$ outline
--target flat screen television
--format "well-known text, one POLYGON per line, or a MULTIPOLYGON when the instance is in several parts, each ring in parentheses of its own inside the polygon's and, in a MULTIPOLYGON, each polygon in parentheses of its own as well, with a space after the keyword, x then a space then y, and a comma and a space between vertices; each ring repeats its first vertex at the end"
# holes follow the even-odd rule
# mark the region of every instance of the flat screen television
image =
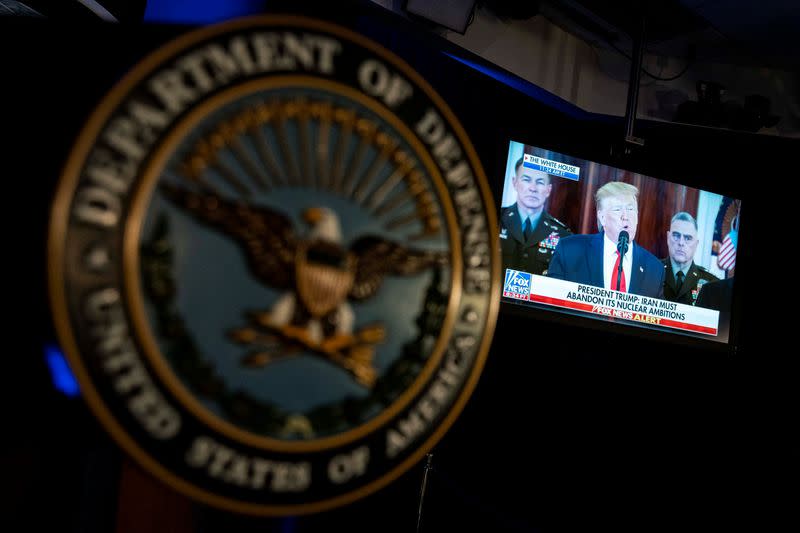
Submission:
POLYGON ((722 343, 729 343, 741 204, 738 199, 513 141, 509 143, 500 213, 500 242, 504 277, 501 300, 512 306, 575 316, 722 343))

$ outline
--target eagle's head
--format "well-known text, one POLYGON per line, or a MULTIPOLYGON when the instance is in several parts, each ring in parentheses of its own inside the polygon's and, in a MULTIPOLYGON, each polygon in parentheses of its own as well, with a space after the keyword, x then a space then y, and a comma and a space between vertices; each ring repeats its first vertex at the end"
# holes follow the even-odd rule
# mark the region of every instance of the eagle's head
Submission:
POLYGON ((334 211, 328 208, 322 207, 313 207, 306 209, 303 213, 303 218, 312 228, 309 237, 312 240, 320 240, 332 243, 340 244, 342 239, 340 226, 338 218, 334 211))

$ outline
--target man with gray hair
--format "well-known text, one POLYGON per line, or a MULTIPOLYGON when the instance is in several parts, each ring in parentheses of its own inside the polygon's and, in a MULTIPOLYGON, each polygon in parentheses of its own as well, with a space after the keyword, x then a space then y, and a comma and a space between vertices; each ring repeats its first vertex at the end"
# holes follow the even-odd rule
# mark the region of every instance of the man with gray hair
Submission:
POLYGON ((667 243, 670 256, 662 260, 665 269, 664 290, 664 298, 671 301, 694 306, 701 288, 706 283, 719 280, 718 278, 694 262, 694 257, 698 242, 698 231, 696 219, 686 212, 678 212, 671 218, 670 228, 667 232, 667 243))
POLYGON ((664 274, 663 264, 653 255, 634 241, 638 224, 638 189, 633 185, 621 182, 609 182, 598 189, 595 195, 596 213, 600 233, 575 235, 561 239, 551 260, 547 275, 554 278, 657 298, 663 298, 664 274), (630 243, 627 252, 619 253, 618 246, 623 240, 630 243), (619 239, 626 233, 628 238, 619 239))

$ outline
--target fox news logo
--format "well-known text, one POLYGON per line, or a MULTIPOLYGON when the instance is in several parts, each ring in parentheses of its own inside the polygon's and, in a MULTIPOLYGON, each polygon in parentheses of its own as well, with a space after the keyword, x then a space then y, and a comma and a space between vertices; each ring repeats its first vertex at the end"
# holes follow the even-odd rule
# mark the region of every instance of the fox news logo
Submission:
POLYGON ((510 269, 506 269, 503 296, 515 299, 524 300, 530 300, 530 290, 532 277, 530 273, 510 269))

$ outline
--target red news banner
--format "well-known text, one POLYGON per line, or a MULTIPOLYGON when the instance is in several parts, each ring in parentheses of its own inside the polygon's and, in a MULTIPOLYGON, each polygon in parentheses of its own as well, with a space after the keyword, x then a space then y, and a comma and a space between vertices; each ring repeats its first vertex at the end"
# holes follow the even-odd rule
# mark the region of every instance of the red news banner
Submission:
POLYGON ((582 311, 597 315, 666 327, 710 335, 717 335, 718 331, 719 311, 708 309, 622 292, 532 274, 529 301, 582 311))

